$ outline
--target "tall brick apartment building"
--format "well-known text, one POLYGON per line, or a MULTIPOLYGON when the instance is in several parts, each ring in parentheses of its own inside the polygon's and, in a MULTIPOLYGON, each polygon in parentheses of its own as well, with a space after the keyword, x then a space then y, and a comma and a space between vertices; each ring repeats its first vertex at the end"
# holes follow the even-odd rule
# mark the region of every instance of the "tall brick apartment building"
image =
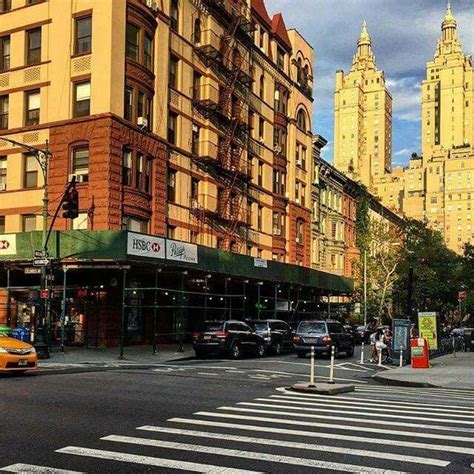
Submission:
MULTIPOLYGON (((48 144, 51 155, 48 177, 49 213, 52 217, 72 176, 76 176, 80 207, 79 217, 72 221, 58 216, 51 239, 49 268, 51 289, 49 319, 64 324, 75 319, 69 313, 81 314, 79 343, 94 336, 96 344, 116 342, 121 314, 128 341, 149 341, 152 311, 160 333, 187 332, 205 317, 247 317, 261 311, 292 319, 301 311, 314 313, 321 294, 350 293, 351 281, 311 269, 312 98, 313 50, 296 30, 288 30, 280 13, 271 18, 262 0, 13 0, 1 3, 0 21, 0 136, 41 149, 48 144), (235 301, 232 314, 232 294, 242 303, 237 314, 235 301), (185 293, 188 303, 174 307, 185 293), (216 300, 223 301, 221 307, 213 307, 216 300), (191 304, 191 294, 200 301, 191 304)), ((33 251, 40 247, 41 211, 44 184, 38 162, 25 149, 0 140, 0 229, 8 248, 0 250, 6 289, 2 318, 13 326, 27 312, 26 323, 46 322, 34 292, 39 279, 30 268, 33 251)))

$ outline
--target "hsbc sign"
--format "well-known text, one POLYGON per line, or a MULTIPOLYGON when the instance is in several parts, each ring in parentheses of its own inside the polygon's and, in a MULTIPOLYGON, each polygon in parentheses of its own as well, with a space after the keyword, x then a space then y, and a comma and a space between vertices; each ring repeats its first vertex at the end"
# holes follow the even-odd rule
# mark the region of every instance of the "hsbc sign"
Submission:
POLYGON ((129 232, 127 242, 127 254, 151 258, 164 259, 165 257, 165 239, 158 237, 150 236, 129 232))
POLYGON ((5 235, 0 235, 0 256, 7 255, 16 255, 16 234, 9 234, 5 235))

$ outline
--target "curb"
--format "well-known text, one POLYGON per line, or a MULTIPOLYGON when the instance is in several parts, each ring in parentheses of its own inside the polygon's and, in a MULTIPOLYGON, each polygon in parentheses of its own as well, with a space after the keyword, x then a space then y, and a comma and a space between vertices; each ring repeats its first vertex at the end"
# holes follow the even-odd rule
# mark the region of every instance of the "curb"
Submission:
POLYGON ((385 385, 394 386, 410 387, 427 388, 442 388, 444 387, 426 382, 416 382, 403 380, 399 380, 391 379, 375 374, 371 378, 385 385))

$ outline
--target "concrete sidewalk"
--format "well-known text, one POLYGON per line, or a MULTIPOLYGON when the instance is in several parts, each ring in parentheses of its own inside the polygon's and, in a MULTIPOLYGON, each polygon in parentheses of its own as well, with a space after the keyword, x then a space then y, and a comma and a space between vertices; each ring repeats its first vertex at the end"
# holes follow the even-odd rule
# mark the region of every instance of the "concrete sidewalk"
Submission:
POLYGON ((55 349, 51 352, 50 359, 39 360, 39 370, 52 370, 56 369, 63 370, 67 368, 84 368, 93 366, 99 368, 131 366, 146 366, 164 363, 174 361, 185 360, 195 356, 191 345, 184 345, 183 352, 178 352, 178 345, 159 345, 157 354, 152 354, 152 346, 130 346, 124 348, 124 359, 119 359, 120 351, 119 347, 109 348, 93 349, 75 348, 66 347, 64 354, 55 349))
POLYGON ((393 385, 423 387, 437 387, 457 389, 457 388, 474 390, 474 352, 459 352, 455 356, 451 354, 433 359, 431 362, 431 368, 427 369, 414 369, 410 366, 379 372, 372 377, 382 383, 393 385))

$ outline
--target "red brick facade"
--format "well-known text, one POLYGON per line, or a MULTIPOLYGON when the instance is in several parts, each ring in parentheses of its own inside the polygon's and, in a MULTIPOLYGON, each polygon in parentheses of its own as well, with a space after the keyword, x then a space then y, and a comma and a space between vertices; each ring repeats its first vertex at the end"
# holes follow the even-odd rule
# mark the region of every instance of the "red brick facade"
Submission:
POLYGON ((311 230, 310 225, 311 215, 311 211, 291 203, 288 205, 289 213, 289 223, 290 227, 289 232, 289 262, 292 263, 302 262, 302 265, 309 267, 311 264, 310 247, 311 249, 311 230), (303 239, 301 243, 297 243, 297 221, 299 220, 303 221, 303 239))
MULTIPOLYGON (((49 186, 50 192, 50 215, 54 213, 72 171, 72 151, 75 146, 89 146, 89 174, 87 183, 79 183, 77 187, 79 192, 80 212, 89 212, 89 230, 121 230, 123 215, 150 220, 150 230, 152 234, 165 235, 166 185, 165 181, 167 161, 167 148, 156 136, 129 125, 121 119, 110 115, 90 117, 65 123, 51 128, 50 139, 50 149, 53 157, 50 164, 49 186), (122 167, 124 146, 145 155, 151 159, 151 188, 149 194, 129 186, 122 185, 122 167)), ((71 222, 61 218, 61 212, 55 225, 55 229, 67 229, 71 222)))

